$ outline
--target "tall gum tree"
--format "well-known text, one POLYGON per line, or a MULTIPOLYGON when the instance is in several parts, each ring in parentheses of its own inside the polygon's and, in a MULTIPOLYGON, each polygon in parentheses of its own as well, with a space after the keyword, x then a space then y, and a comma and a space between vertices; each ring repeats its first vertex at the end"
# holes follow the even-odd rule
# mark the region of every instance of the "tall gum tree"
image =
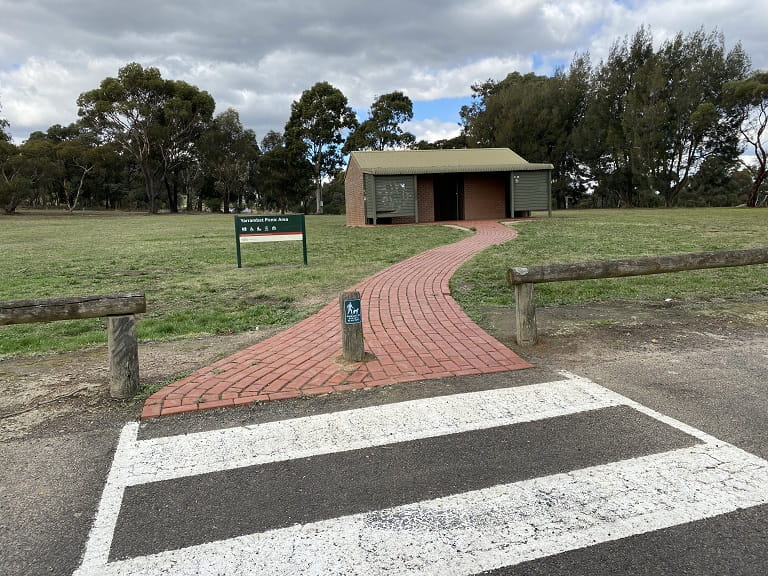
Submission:
POLYGON ((285 127, 285 134, 287 145, 292 148, 302 142, 305 147, 307 157, 313 167, 316 193, 316 213, 323 213, 322 192, 323 177, 335 174, 342 161, 341 149, 344 143, 346 134, 354 130, 358 125, 356 117, 343 93, 328 82, 319 82, 311 88, 303 92, 299 100, 292 102, 291 115, 285 127))
POLYGON ((768 179, 768 116, 768 72, 756 71, 748 79, 728 83, 724 90, 723 100, 735 113, 740 125, 739 131, 743 141, 747 146, 747 150, 753 153, 755 160, 754 164, 749 161, 744 163, 753 180, 748 193, 747 205, 754 208, 757 204, 759 190, 768 179))
POLYGON ((145 68, 134 62, 120 69, 116 78, 109 77, 103 80, 98 88, 81 94, 77 101, 79 116, 84 125, 93 130, 105 142, 112 142, 133 159, 142 173, 150 213, 156 213, 159 208, 159 201, 155 180, 178 156, 178 150, 183 150, 197 132, 190 127, 210 121, 214 106, 212 97, 196 88, 182 82, 164 80, 156 67, 145 68))
MULTIPOLYGON (((0 117, 0 142, 10 142, 12 137, 8 134, 7 130, 9 127, 9 123, 1 114, 0 117)), ((0 104, 0 114, 2 113, 2 107, 0 104)))
POLYGON ((588 55, 576 55, 568 69, 557 70, 552 77, 512 73, 499 83, 490 80, 472 87, 474 92, 472 105, 463 107, 461 111, 465 138, 474 146, 498 146, 511 148, 530 162, 548 162, 554 164, 552 191, 558 206, 565 206, 567 197, 576 198, 580 193, 581 168, 574 155, 574 132, 584 114, 591 67, 588 55))
POLYGON ((622 121, 625 133, 631 140, 635 181, 651 194, 659 194, 667 207, 675 205, 679 193, 688 186, 690 179, 709 157, 734 158, 738 157, 738 124, 723 106, 721 96, 726 83, 744 78, 749 68, 749 62, 740 45, 726 52, 724 37, 720 32, 708 32, 700 30, 685 36, 681 33, 664 43, 645 63, 639 71, 634 89, 628 94, 622 121))
POLYGON ((411 99, 401 91, 396 91, 376 97, 369 110, 368 118, 359 125, 350 135, 344 147, 345 153, 357 150, 382 150, 411 148, 415 143, 415 136, 409 132, 403 130, 402 125, 413 119, 413 105, 411 99))
POLYGON ((242 125, 237 111, 230 108, 216 116, 200 140, 200 148, 206 173, 213 178, 223 211, 228 214, 233 199, 240 205, 240 199, 245 196, 253 170, 258 161, 260 152, 255 133, 242 125))

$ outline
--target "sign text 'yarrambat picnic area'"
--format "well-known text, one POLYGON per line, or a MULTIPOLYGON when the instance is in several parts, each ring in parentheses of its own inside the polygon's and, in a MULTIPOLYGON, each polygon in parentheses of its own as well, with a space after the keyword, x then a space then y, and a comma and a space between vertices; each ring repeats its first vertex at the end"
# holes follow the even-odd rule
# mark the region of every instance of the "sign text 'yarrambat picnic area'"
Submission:
POLYGON ((242 268, 241 257, 241 243, 247 243, 285 241, 298 240, 302 241, 304 264, 307 265, 307 247, 306 242, 305 219, 304 214, 288 214, 290 215, 266 216, 251 216, 245 217, 235 216, 235 228, 237 259, 238 268, 242 268))

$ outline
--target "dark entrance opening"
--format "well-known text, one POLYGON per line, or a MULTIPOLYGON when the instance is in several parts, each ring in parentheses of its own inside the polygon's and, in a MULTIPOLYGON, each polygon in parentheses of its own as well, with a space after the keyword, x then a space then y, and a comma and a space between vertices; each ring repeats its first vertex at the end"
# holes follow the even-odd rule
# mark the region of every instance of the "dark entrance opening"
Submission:
POLYGON ((435 221, 441 221, 464 220, 464 179, 463 174, 436 174, 434 177, 434 199, 435 221))

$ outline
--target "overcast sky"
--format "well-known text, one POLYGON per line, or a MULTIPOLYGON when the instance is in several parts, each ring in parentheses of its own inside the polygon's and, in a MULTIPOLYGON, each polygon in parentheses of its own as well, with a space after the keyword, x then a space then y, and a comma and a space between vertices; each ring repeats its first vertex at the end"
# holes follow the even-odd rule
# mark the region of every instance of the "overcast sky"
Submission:
POLYGON ((740 41, 756 69, 768 69, 768 0, 555 0, 306 0, 0 0, 0 115, 10 122, 12 135, 19 143, 33 131, 75 121, 77 95, 97 87, 103 78, 116 75, 119 68, 132 61, 159 68, 164 78, 188 81, 213 95, 219 113, 229 107, 236 108, 244 125, 255 130, 259 141, 269 129, 283 130, 293 100, 318 81, 328 81, 342 91, 361 115, 376 95, 402 89, 415 103, 415 120, 408 128, 420 139, 433 140, 457 135, 458 108, 469 99, 472 84, 489 78, 502 79, 511 72, 550 74, 556 66, 568 65, 575 52, 588 51, 597 64, 615 40, 634 33, 640 25, 650 25, 656 44, 680 31, 688 33, 701 27, 723 31, 728 49, 740 41))

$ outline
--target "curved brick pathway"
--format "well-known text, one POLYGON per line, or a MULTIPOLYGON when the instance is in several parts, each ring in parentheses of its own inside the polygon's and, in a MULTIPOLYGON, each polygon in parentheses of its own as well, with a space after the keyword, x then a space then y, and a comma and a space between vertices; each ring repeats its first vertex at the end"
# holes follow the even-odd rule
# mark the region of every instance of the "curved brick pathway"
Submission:
POLYGON ((476 229, 476 234, 461 241, 425 252, 377 273, 353 288, 362 294, 363 320, 366 351, 374 355, 376 359, 350 364, 339 362, 341 342, 338 301, 334 301, 312 316, 276 335, 202 369, 185 378, 165 387, 147 399, 142 414, 146 418, 175 413, 326 393, 421 380, 522 369, 533 367, 474 324, 450 295, 449 279, 462 263, 484 248, 511 240, 517 232, 497 222, 461 222, 476 229))

